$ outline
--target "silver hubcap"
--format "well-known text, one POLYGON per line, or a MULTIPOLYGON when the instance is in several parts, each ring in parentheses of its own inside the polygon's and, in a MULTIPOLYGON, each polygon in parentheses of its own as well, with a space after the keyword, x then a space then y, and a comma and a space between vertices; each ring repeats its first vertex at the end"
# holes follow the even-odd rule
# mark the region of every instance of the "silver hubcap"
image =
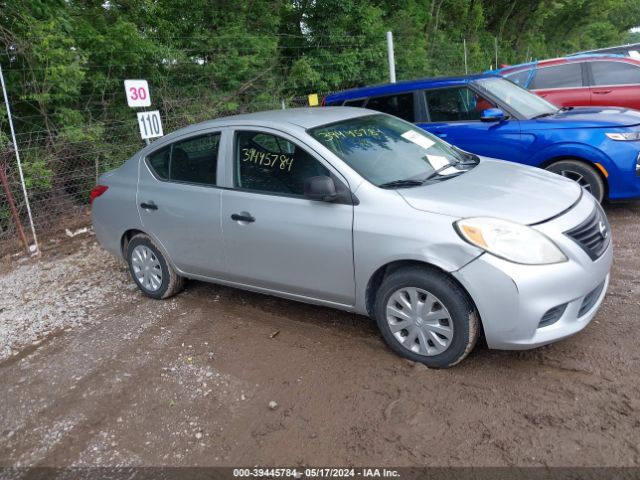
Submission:
POLYGON ((434 295, 424 290, 412 287, 400 289, 393 293, 388 300, 386 308, 386 319, 392 333, 398 342, 405 348, 419 355, 430 356, 441 354, 449 347, 453 339, 453 324, 451 316, 441 301, 434 295))
POLYGON ((584 178, 584 176, 577 172, 568 170, 562 170, 558 173, 562 176, 572 180, 579 184, 583 189, 591 193, 592 193, 591 186, 589 182, 584 178))
POLYGON ((146 290, 155 291, 159 289, 162 283, 162 270, 161 265, 157 257, 151 249, 143 245, 138 245, 133 250, 131 260, 134 274, 137 280, 146 290))

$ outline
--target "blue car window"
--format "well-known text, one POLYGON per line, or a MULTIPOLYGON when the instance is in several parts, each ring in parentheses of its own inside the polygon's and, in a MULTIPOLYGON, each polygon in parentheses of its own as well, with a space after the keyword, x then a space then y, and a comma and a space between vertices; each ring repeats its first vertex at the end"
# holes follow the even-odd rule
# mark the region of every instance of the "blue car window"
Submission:
POLYGON ((495 104, 486 99, 467 87, 456 87, 456 88, 428 90, 424 92, 426 100, 429 116, 431 122, 470 121, 479 120, 482 112, 489 108, 495 108, 495 104))
POLYGON ((413 93, 403 93, 405 94, 400 94, 370 98, 366 105, 367 108, 399 117, 407 121, 414 122, 414 110, 413 93))

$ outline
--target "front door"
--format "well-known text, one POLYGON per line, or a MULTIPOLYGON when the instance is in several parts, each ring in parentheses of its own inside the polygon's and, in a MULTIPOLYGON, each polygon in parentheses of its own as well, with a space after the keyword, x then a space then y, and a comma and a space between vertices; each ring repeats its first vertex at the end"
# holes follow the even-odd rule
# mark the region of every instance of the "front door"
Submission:
POLYGON ((442 88, 424 91, 428 122, 418 123, 420 127, 438 136, 447 142, 469 152, 484 156, 519 162, 522 158, 521 135, 519 121, 514 119, 510 119, 499 122, 480 122, 480 115, 485 109, 497 107, 491 102, 470 88, 464 87, 442 88))
POLYGON ((233 149, 228 159, 233 166, 227 180, 233 188, 223 190, 221 214, 227 275, 230 280, 262 288, 348 305, 354 305, 355 291, 352 237, 353 205, 309 200, 303 196, 304 180, 312 176, 327 175, 339 182, 338 174, 317 157, 285 135, 278 132, 253 129, 235 131, 233 149))
POLYGON ((219 131, 191 136, 159 149, 140 160, 137 200, 139 214, 145 231, 165 249, 175 266, 183 272, 214 277, 222 271, 222 236, 220 222, 221 191, 217 186, 217 165, 220 136, 219 131))

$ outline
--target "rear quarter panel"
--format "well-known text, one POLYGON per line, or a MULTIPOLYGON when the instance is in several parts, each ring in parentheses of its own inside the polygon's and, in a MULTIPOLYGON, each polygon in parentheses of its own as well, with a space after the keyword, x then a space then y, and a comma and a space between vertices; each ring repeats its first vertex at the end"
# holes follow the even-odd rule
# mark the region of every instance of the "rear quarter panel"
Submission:
POLYGON ((104 174, 99 179, 99 184, 109 186, 108 190, 102 195, 94 200, 92 207, 92 221, 97 240, 108 251, 118 257, 123 258, 121 247, 121 240, 123 235, 127 230, 134 229, 142 230, 142 226, 137 209, 136 196, 138 177, 139 153, 126 162, 120 168, 104 174))

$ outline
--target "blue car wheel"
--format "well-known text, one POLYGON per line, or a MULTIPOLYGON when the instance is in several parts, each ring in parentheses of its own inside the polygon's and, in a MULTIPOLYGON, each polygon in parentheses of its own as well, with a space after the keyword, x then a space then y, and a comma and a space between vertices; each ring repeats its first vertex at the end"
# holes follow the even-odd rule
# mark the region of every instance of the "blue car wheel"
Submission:
POLYGON ((546 170, 556 173, 577 182, 582 188, 592 194, 598 202, 602 203, 605 192, 605 185, 603 180, 596 170, 589 165, 581 161, 568 159, 556 162, 546 167, 546 170))

